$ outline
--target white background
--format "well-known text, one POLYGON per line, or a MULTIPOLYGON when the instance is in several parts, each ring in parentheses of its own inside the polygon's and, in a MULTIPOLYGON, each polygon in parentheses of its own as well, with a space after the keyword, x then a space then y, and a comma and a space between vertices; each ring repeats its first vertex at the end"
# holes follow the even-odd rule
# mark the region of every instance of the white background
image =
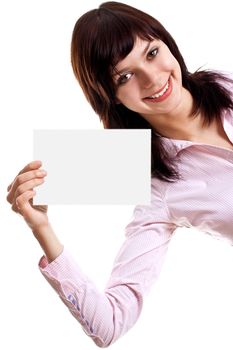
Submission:
MULTIPOLYGON (((85 100, 72 73, 69 56, 71 33, 76 20, 82 13, 99 5, 99 1, 57 0, 0 0, 0 115, 1 119, 0 138, 1 163, 0 180, 0 264, 1 274, 0 303, 0 321, 1 327, 0 348, 5 350, 74 349, 90 350, 96 348, 38 271, 37 264, 42 252, 21 218, 13 213, 5 199, 7 185, 21 168, 32 159, 32 129, 59 129, 100 128, 98 119, 85 100)), ((134 328, 114 345, 111 349, 139 349, 143 348, 164 350, 177 349, 232 349, 233 343, 232 337, 233 291, 232 276, 233 268, 232 247, 193 230, 179 230, 171 244, 161 276, 146 300, 142 315, 134 328)), ((233 55, 232 46, 232 13, 229 1, 186 1, 176 0, 154 1, 124 1, 150 13, 162 22, 175 38, 191 72, 201 66, 231 71, 233 55)), ((102 288, 109 275, 114 257, 124 238, 124 228, 130 219, 133 207, 127 206, 77 206, 71 207, 51 206, 49 210, 52 223, 61 240, 72 252, 88 275, 102 288)))

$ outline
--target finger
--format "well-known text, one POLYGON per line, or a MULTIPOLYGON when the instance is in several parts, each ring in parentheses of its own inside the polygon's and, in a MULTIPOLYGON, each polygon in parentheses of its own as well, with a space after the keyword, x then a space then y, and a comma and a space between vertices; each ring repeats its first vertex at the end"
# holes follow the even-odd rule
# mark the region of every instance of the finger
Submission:
POLYGON ((12 186, 15 181, 15 180, 19 175, 29 171, 31 170, 35 170, 40 168, 42 166, 42 162, 40 160, 37 160, 33 161, 27 164, 18 174, 12 182, 7 188, 7 191, 11 191, 10 190, 12 186))
POLYGON ((18 175, 24 173, 28 171, 37 169, 41 167, 42 166, 42 162, 40 160, 37 160, 33 161, 27 164, 18 174, 18 175))
MULTIPOLYGON (((38 178, 44 178, 47 174, 45 170, 41 169, 37 170, 35 170, 27 172, 17 176, 14 181, 11 188, 8 193, 7 197, 7 201, 11 203, 14 199, 15 197, 15 193, 19 187, 20 187, 25 183, 31 180, 38 178)), ((34 186, 30 187, 33 188, 33 187, 34 186)))
POLYGON ((31 204, 30 202, 35 195, 36 193, 36 191, 32 190, 28 190, 30 191, 25 192, 17 198, 14 206, 13 205, 12 207, 13 211, 15 208, 16 210, 24 216, 32 210, 31 204))
POLYGON ((31 190, 26 192, 25 193, 18 197, 16 201, 14 201, 11 207, 11 208, 14 212, 22 214, 20 211, 21 210, 19 209, 23 207, 22 206, 20 207, 20 203, 26 200, 31 204, 32 202, 32 198, 35 196, 36 192, 35 190, 31 190))
POLYGON ((15 198, 16 198, 21 195, 25 192, 26 192, 33 189, 33 188, 38 186, 44 183, 44 178, 36 178, 21 184, 23 185, 18 186, 15 192, 15 198))

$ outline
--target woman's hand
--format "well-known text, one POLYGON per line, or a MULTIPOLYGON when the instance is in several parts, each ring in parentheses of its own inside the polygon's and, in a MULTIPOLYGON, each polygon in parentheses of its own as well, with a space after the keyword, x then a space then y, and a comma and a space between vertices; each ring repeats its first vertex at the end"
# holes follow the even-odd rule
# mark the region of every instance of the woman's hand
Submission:
POLYGON ((40 169, 42 164, 40 161, 33 161, 24 167, 15 178, 12 183, 8 186, 7 190, 8 190, 7 200, 12 206, 12 210, 22 215, 25 220, 29 226, 34 232, 38 231, 42 228, 48 226, 47 206, 37 206, 32 204, 32 200, 36 193, 34 188, 41 185, 44 181, 44 177, 46 176, 46 172, 44 170, 40 169))

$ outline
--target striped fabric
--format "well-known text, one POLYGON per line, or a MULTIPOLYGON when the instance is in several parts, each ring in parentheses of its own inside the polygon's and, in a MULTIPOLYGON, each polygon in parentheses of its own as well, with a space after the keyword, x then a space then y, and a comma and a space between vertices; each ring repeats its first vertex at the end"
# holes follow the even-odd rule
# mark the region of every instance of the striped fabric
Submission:
MULTIPOLYGON (((79 321, 85 331, 94 341, 100 347, 108 346, 125 333, 137 320, 141 311, 144 297, 158 277, 172 236, 177 227, 195 227, 219 239, 224 239, 232 244, 233 238, 232 220, 233 216, 233 188, 232 184, 233 168, 233 151, 221 147, 181 140, 162 139, 173 155, 177 157, 179 169, 182 179, 174 183, 168 183, 152 178, 152 198, 150 206, 137 206, 134 211, 133 220, 126 227, 126 238, 115 260, 111 275, 104 291, 99 291, 81 270, 73 258, 65 248, 60 256, 48 265, 45 255, 41 258, 39 265, 41 272, 60 297, 74 317, 79 321)), ((233 143, 233 120, 231 112, 225 112, 222 117, 223 126, 229 138, 233 143)))

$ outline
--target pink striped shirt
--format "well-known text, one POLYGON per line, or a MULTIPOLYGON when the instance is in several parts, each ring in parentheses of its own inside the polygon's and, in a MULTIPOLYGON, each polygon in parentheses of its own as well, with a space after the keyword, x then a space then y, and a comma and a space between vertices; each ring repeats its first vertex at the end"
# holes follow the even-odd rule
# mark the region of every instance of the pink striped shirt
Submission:
MULTIPOLYGON (((85 331, 99 347, 104 347, 109 345, 131 328, 138 318, 142 308, 143 298, 159 275, 172 235, 177 227, 195 227, 212 235, 216 238, 226 239, 232 244, 233 236, 232 222, 233 212, 233 188, 232 184, 233 168, 233 151, 221 147, 181 140, 175 140, 163 138, 171 153, 180 158, 178 164, 182 179, 174 183, 163 182, 157 179, 152 179, 152 198, 150 206, 137 206, 134 211, 134 217, 132 221, 126 228, 126 238, 115 260, 111 275, 104 291, 99 291, 81 270, 70 254, 64 249, 61 255, 48 265, 46 257, 42 257, 39 264, 41 272, 60 297, 73 315, 80 323, 85 331)), ((233 143, 233 113, 225 112, 222 117, 223 126, 228 137, 233 143)))

